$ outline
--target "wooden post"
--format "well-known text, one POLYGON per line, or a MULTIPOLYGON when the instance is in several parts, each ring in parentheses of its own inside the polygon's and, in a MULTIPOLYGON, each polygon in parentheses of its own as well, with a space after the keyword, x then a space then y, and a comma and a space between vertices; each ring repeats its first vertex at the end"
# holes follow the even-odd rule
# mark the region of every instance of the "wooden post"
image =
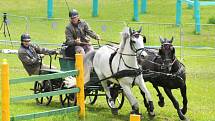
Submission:
POLYGON ((182 1, 181 0, 177 0, 176 5, 176 26, 180 26, 181 25, 181 21, 182 9, 182 1))
POLYGON ((10 102, 9 93, 10 95, 9 88, 9 66, 6 59, 3 59, 2 68, 2 72, 1 70, 2 74, 1 73, 2 81, 2 121, 10 121, 10 115, 9 106, 10 102))
POLYGON ((141 116, 139 115, 134 114, 130 114, 130 121, 141 121, 141 116))
POLYGON ((199 0, 194 0, 194 9, 195 23, 195 30, 196 34, 200 34, 201 29, 200 20, 200 5, 199 0))
POLYGON ((141 0, 141 12, 142 14, 146 13, 147 7, 147 0, 141 0))
POLYGON ((75 55, 76 59, 76 63, 75 66, 76 64, 76 69, 79 70, 79 73, 76 79, 77 79, 77 87, 80 88, 80 92, 78 93, 77 94, 77 105, 80 106, 80 110, 79 115, 80 118, 84 118, 85 116, 85 104, 84 100, 85 102, 84 85, 84 74, 83 59, 83 55, 81 54, 77 54, 75 55))
POLYGON ((97 17, 98 15, 98 0, 93 0, 93 6, 92 15, 93 17, 97 17))
POLYGON ((193 8, 193 4, 189 3, 188 2, 187 7, 188 9, 192 9, 193 8))
POLYGON ((133 0, 133 5, 134 13, 133 20, 135 21, 139 21, 138 10, 138 0, 133 0))
POLYGON ((53 0, 48 0, 47 3, 47 13, 48 19, 51 19, 53 16, 53 0))

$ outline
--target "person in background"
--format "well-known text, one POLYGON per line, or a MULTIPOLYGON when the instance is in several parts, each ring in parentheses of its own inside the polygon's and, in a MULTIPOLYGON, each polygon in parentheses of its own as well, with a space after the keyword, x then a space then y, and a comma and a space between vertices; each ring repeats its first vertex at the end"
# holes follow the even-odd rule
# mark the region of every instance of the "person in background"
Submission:
POLYGON ((83 20, 80 20, 79 14, 77 10, 73 9, 69 12, 70 22, 66 27, 65 34, 66 38, 66 42, 65 43, 68 47, 66 51, 66 55, 69 57, 74 56, 76 52, 77 53, 80 53, 84 55, 85 54, 90 51, 94 50, 94 49, 90 42, 90 37, 94 39, 99 41, 101 39, 99 35, 98 35, 93 31, 90 28, 88 24, 88 23, 83 20))
MULTIPOLYGON (((44 64, 41 65, 41 57, 40 54, 51 55, 56 54, 59 52, 55 50, 49 50, 45 48, 42 48, 37 45, 33 44, 30 43, 31 39, 29 34, 22 34, 21 37, 21 45, 18 51, 18 56, 24 67, 27 72, 30 76, 33 75, 38 75, 40 71, 40 65, 41 67, 41 69, 49 69, 49 66, 44 64)), ((55 69, 57 68, 53 67, 51 68, 55 69)))

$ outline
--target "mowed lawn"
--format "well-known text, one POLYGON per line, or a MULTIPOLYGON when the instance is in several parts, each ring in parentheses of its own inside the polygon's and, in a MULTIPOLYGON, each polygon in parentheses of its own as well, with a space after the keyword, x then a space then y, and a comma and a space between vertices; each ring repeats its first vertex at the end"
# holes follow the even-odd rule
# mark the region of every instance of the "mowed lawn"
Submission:
MULTIPOLYGON (((189 49, 185 49, 185 55, 186 55, 182 61, 186 66, 187 80, 188 111, 186 115, 187 118, 192 121, 215 121, 215 95, 214 91, 215 83, 214 79, 215 77, 214 66, 215 58, 213 57, 207 57, 207 55, 213 55, 214 57, 214 50, 189 49), (192 57, 188 55, 206 55, 203 57, 192 57)), ((40 0, 36 1, 28 0, 0 0, 0 12, 6 12, 11 15, 26 16, 30 17, 30 33, 32 36, 34 42, 39 43, 62 43, 64 40, 64 29, 68 21, 67 20, 68 11, 64 0, 54 0, 54 17, 59 18, 65 18, 62 20, 57 21, 57 29, 50 29, 46 27, 49 25, 51 26, 53 21, 42 19, 35 19, 32 17, 46 17, 46 0, 40 0)), ((79 10, 81 17, 87 19, 93 28, 100 34, 102 38, 117 41, 119 41, 119 33, 124 25, 120 22, 119 24, 115 21, 122 21, 131 22, 133 13, 132 2, 131 0, 116 0, 99 1, 99 16, 95 18, 91 18, 91 10, 92 0, 67 0, 71 8, 75 8, 79 10), (107 28, 107 33, 103 33, 99 28, 105 24, 107 28), (102 22, 104 23, 94 22, 94 20, 112 20, 112 22, 102 22), (111 30, 107 27, 111 25, 111 30)), ((86 121, 124 121, 129 120, 129 113, 131 109, 130 105, 126 99, 124 104, 118 116, 113 116, 106 102, 105 97, 99 97, 95 105, 86 105, 86 121)), ((168 2, 164 0, 156 1, 150 0, 148 3, 148 12, 144 15, 140 15, 140 22, 165 23, 175 23, 175 0, 169 1, 168 2)), ((36 105, 34 100, 29 100, 13 103, 10 108, 11 115, 30 113, 43 111, 47 111, 53 109, 61 108, 59 98, 57 95, 49 106, 40 106, 36 105)), ((165 98, 165 106, 162 108, 158 106, 157 101, 158 101, 157 94, 150 83, 146 83, 152 95, 155 107, 155 111, 156 115, 153 121, 175 121, 179 120, 177 113, 170 101, 163 91, 162 92, 165 98)), ((185 42, 186 46, 198 45, 214 47, 214 40, 211 40, 202 35, 193 35, 194 28, 184 28, 185 34, 186 35, 185 42)), ((0 54, 0 59, 4 58, 8 59, 8 63, 10 64, 10 78, 28 77, 16 55, 8 54, 0 54)), ((10 29, 12 40, 19 40, 20 34, 26 31, 25 26, 25 21, 16 17, 9 17, 10 22, 11 20, 10 29)), ((30 88, 33 88, 33 83, 28 83, 24 84, 11 85, 11 96, 26 95, 34 93, 30 88)), ((37 121, 45 121, 43 120, 52 121, 77 121, 78 119, 77 113, 68 113, 70 114, 49 117, 45 118, 35 119, 37 121)), ((148 116, 141 96, 138 89, 134 86, 133 91, 139 102, 140 110, 143 115, 143 121, 147 120, 151 120, 148 116)), ((210 6, 211 7, 202 7, 201 16, 201 23, 207 23, 208 19, 215 14, 214 7, 210 6)), ((193 23, 193 10, 186 9, 186 5, 183 5, 183 23, 193 23)), ((173 92, 178 100, 182 107, 182 100, 178 89, 173 91, 173 92)), ((1 44, 0 49, 11 48, 10 45, 1 44)), ((55 66, 60 67, 57 60, 53 62, 55 66)), ((155 35, 159 34, 156 30, 150 33, 155 35)), ((5 39, 1 32, 0 34, 0 40, 5 39)), ((48 48, 56 48, 56 46, 48 46, 48 48)), ((49 64, 47 56, 45 63, 49 64)), ((177 49, 177 56, 179 56, 179 49, 177 49)), ((176 41, 177 46, 179 42, 177 37, 176 41)), ((209 33, 214 33, 214 30, 209 31, 209 33)), ((171 34, 166 37, 172 37, 171 34)), ((159 43, 154 44, 159 46, 159 43)))
MULTIPOLYGON (((185 57, 183 61, 186 66, 187 76, 187 83, 188 107, 188 111, 186 115, 190 120, 206 121, 213 120, 214 118, 215 107, 214 102, 214 88, 215 84, 214 79, 214 73, 213 69, 215 68, 214 64, 215 58, 203 58, 189 57, 185 57)), ((92 121, 95 120, 107 121, 114 120, 123 121, 129 119, 129 113, 131 109, 127 99, 126 99, 124 104, 122 108, 119 112, 119 116, 113 116, 110 111, 106 102, 105 97, 99 97, 97 101, 94 105, 86 105, 86 120, 92 121)), ((55 96, 50 106, 40 106, 36 105, 34 100, 30 100, 18 102, 12 104, 10 109, 12 115, 22 114, 29 113, 37 112, 60 108, 60 104, 59 97, 55 96)), ((158 106, 157 101, 158 101, 157 94, 150 83, 147 83, 147 87, 148 87, 152 95, 155 106, 156 117, 152 120, 158 121, 169 120, 167 121, 178 120, 177 114, 175 109, 174 109, 172 104, 168 98, 162 90, 165 100, 165 106, 162 108, 158 106)), ((7 57, 11 68, 11 66, 15 65, 17 66, 10 70, 10 77, 12 78, 23 77, 27 76, 22 67, 15 55, 14 56, 10 55, 10 57, 7 57)), ((24 84, 11 85, 11 96, 26 95, 31 94, 34 92, 29 88, 33 88, 33 83, 28 83, 24 84)), ((78 120, 76 113, 69 113, 68 115, 62 116, 54 116, 47 118, 35 119, 39 121, 47 120, 54 121, 63 120, 67 121, 74 120, 78 120)), ((143 100, 139 92, 138 88, 134 87, 133 91, 139 102, 140 110, 143 114, 144 119, 150 120, 148 117, 146 110, 143 103, 143 100)), ((179 90, 174 90, 173 92, 179 100, 180 105, 182 105, 182 100, 180 95, 179 90)))

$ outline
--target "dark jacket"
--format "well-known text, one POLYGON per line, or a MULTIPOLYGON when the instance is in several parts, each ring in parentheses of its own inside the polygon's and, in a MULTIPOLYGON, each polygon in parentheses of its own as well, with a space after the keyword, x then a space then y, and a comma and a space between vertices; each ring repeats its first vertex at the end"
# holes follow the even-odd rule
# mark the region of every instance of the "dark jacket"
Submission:
POLYGON ((85 21, 81 20, 80 19, 78 25, 74 25, 70 23, 66 26, 65 34, 66 36, 66 44, 69 45, 75 45, 75 40, 78 38, 80 38, 80 41, 83 42, 89 43, 90 40, 89 35, 92 38, 97 40, 98 39, 98 35, 94 32, 93 32, 85 21))
POLYGON ((47 48, 40 48, 38 45, 30 44, 29 47, 24 47, 22 44, 18 51, 18 56, 22 63, 25 69, 28 73, 30 75, 35 74, 35 72, 39 71, 40 67, 40 56, 37 54, 54 54, 55 51, 46 49, 47 48))

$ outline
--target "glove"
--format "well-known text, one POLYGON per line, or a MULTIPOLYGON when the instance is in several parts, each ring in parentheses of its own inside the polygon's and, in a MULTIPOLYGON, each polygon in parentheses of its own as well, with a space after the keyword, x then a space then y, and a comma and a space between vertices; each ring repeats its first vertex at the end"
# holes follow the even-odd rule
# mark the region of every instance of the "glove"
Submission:
POLYGON ((100 36, 98 35, 96 39, 97 40, 101 40, 100 36))
POLYGON ((78 37, 75 41, 76 46, 77 45, 81 45, 80 37, 79 39, 78 37))
POLYGON ((57 53, 54 54, 60 54, 60 51, 58 50, 54 51, 57 53))
POLYGON ((40 58, 44 58, 46 56, 43 54, 39 54, 39 55, 40 58))

